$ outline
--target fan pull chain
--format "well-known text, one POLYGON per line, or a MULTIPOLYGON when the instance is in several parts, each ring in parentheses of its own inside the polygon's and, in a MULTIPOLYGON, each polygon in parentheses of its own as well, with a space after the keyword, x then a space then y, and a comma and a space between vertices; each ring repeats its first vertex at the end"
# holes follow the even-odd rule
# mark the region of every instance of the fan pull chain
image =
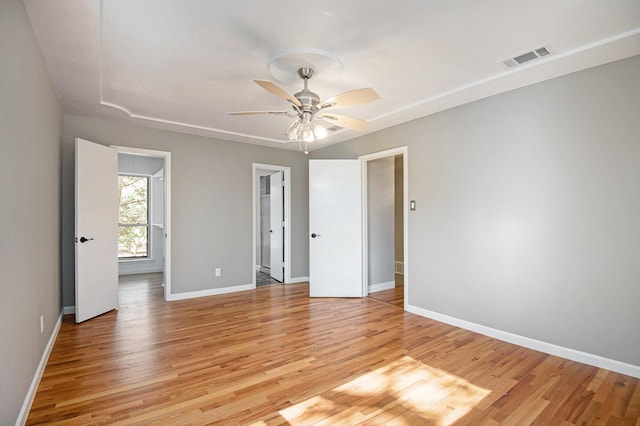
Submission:
MULTIPOLYGON (((307 156, 308 154, 308 144, 305 140, 304 142, 304 152, 307 156)), ((299 144, 299 150, 301 151, 303 150, 302 146, 303 140, 298 140, 299 144)))

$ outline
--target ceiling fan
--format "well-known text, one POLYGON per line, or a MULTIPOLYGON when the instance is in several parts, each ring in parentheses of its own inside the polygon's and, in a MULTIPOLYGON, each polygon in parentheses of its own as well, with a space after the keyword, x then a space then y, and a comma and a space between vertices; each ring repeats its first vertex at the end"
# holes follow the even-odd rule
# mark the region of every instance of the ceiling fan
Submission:
POLYGON ((295 119, 288 127, 285 132, 289 140, 299 142, 301 150, 303 141, 305 145, 305 153, 307 153, 307 143, 322 139, 328 135, 326 127, 318 121, 323 120, 330 124, 345 128, 361 131, 365 130, 369 125, 368 121, 345 115, 326 112, 330 108, 343 108, 370 102, 379 98, 378 94, 371 88, 364 88, 345 92, 321 101, 318 95, 308 89, 308 82, 314 73, 314 69, 310 67, 302 67, 298 69, 298 74, 304 83, 304 89, 293 95, 273 82, 265 80, 253 80, 259 85, 272 94, 288 102, 293 109, 289 111, 255 111, 231 112, 230 115, 254 115, 263 114, 286 115, 295 119))

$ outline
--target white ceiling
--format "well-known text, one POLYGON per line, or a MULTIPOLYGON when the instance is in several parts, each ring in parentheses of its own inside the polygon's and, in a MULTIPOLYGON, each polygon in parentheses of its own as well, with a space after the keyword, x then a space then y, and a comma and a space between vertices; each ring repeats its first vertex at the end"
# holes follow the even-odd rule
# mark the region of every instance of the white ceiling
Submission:
MULTIPOLYGON (((302 82, 280 83, 269 73, 269 61, 286 52, 315 51, 337 56, 343 71, 332 69, 311 79, 309 88, 324 98, 353 89, 372 86, 380 96, 378 101, 337 111, 370 121, 368 133, 501 92, 640 53, 640 0, 421 0, 376 1, 370 0, 291 1, 279 0, 101 0, 24 0, 53 82, 65 112, 115 118, 140 125, 288 149, 298 149, 296 144, 287 143, 284 131, 292 119, 285 116, 229 116, 227 112, 249 110, 286 110, 288 104, 253 83, 253 79, 273 80, 293 94, 302 88, 302 82), (500 62, 549 43, 554 54, 508 70, 500 62)), ((341 129, 317 144, 315 148, 354 138, 363 133, 341 129)))

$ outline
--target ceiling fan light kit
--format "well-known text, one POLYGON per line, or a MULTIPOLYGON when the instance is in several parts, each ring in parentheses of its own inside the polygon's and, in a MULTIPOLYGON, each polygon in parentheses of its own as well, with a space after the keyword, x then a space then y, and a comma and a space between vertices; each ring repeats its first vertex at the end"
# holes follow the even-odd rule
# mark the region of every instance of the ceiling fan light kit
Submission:
POLYGON ((321 101, 319 96, 308 89, 308 83, 316 71, 310 66, 300 66, 297 70, 298 77, 303 80, 304 86, 302 90, 292 95, 275 83, 265 80, 253 80, 260 86, 272 94, 288 102, 293 110, 289 111, 256 111, 232 112, 231 115, 248 115, 265 114, 286 115, 296 119, 288 127, 285 132, 289 140, 299 143, 299 149, 308 155, 308 144, 322 139, 328 136, 328 129, 319 121, 323 120, 339 127, 362 131, 368 127, 369 123, 363 120, 354 117, 324 112, 329 108, 344 108, 370 102, 379 98, 376 92, 370 88, 359 89, 346 92, 321 101))
POLYGON ((326 128, 315 120, 315 115, 320 109, 318 106, 320 99, 318 95, 308 90, 308 80, 314 75, 314 70, 309 67, 303 67, 298 69, 298 75, 304 80, 304 86, 303 90, 294 94, 294 97, 301 103, 301 107, 295 111, 298 112, 298 118, 292 122, 286 132, 289 140, 298 142, 300 151, 304 146, 304 152, 308 155, 308 148, 307 144, 322 139, 328 135, 326 128))
POLYGON ((328 135, 327 129, 321 124, 313 121, 311 113, 303 113, 303 116, 295 120, 289 127, 287 131, 287 135, 290 141, 297 141, 299 144, 299 148, 302 152, 304 143, 304 150, 305 154, 308 154, 308 148, 307 144, 324 138, 328 135))

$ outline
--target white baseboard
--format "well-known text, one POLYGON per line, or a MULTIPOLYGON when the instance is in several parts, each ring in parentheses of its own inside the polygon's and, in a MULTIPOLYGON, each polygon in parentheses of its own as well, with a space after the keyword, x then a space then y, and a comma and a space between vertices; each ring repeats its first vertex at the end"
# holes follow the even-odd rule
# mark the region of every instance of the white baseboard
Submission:
POLYGON ((308 282, 309 281, 309 277, 307 276, 304 276, 300 277, 293 277, 289 280, 284 283, 288 284, 291 284, 308 282))
POLYGON ((56 322, 51 335, 45 348, 33 378, 26 395, 19 413, 15 424, 20 426, 25 425, 41 379, 43 374, 49 357, 61 326, 63 314, 61 311, 56 322))
POLYGON ((63 310, 62 314, 65 315, 71 314, 75 314, 75 306, 66 306, 62 308, 64 309, 63 310))
POLYGON ((409 312, 441 322, 445 323, 504 341, 541 352, 578 362, 628 375, 636 378, 640 378, 640 366, 634 365, 569 348, 526 337, 507 332, 435 312, 407 304, 405 309, 409 312))
POLYGON ((252 290, 256 288, 256 284, 248 284, 246 285, 240 285, 231 287, 227 287, 195 291, 182 293, 172 294, 168 296, 167 301, 174 301, 194 298, 210 296, 230 293, 249 290, 252 290))
POLYGON ((369 293, 373 293, 377 292, 391 289, 395 287, 395 281, 391 281, 387 282, 380 283, 374 284, 372 284, 368 286, 368 291, 369 293))

